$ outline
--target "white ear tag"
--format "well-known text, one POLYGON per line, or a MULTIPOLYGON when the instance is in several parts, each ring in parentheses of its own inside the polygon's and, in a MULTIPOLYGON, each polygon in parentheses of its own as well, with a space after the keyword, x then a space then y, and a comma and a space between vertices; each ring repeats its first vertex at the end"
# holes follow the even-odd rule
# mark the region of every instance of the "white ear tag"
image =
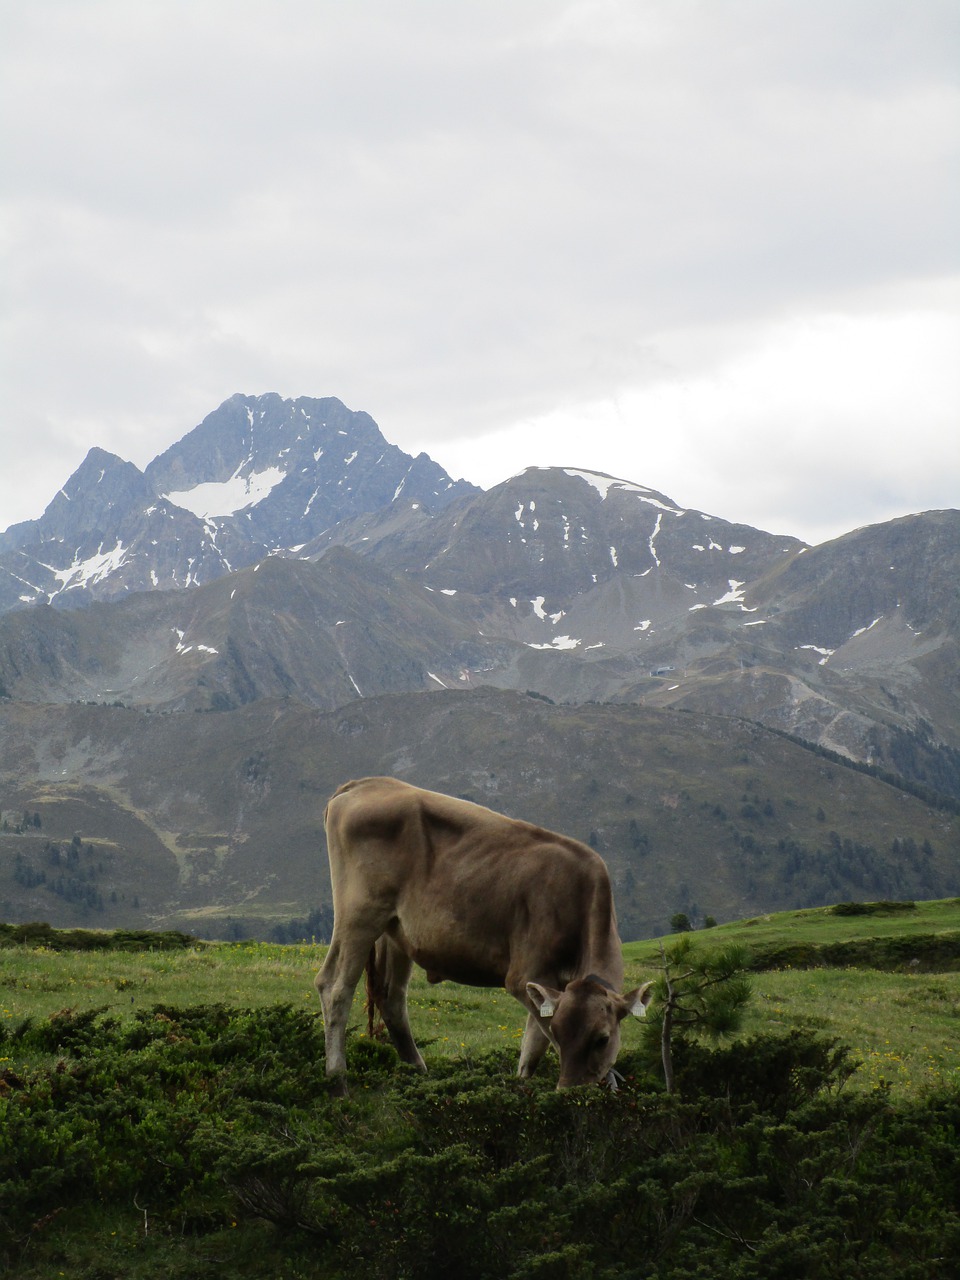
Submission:
POLYGON ((529 982, 527 986, 527 993, 536 1005, 541 1018, 549 1018, 555 1013, 555 1001, 549 990, 537 983, 529 982))

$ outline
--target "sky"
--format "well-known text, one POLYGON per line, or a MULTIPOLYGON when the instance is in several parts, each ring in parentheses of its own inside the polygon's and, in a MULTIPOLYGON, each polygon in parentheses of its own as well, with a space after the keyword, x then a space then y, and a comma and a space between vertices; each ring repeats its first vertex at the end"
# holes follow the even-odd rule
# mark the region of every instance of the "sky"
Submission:
POLYGON ((233 393, 332 396, 373 415, 388 440, 486 488, 534 464, 594 469, 657 489, 682 506, 814 542, 910 512, 960 506, 960 5, 952 0, 125 0, 0 0, 0 251, 4 256, 0 311, 0 528, 38 515, 94 445, 143 467, 233 393))

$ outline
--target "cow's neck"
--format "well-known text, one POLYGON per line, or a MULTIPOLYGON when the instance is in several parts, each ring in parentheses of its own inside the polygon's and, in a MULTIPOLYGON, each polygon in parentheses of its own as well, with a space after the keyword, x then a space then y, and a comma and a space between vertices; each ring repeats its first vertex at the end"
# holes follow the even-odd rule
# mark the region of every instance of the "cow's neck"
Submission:
POLYGON ((621 940, 619 935, 611 890, 608 882, 596 887, 584 924, 579 963, 574 978, 595 978, 618 992, 622 984, 624 969, 621 940))

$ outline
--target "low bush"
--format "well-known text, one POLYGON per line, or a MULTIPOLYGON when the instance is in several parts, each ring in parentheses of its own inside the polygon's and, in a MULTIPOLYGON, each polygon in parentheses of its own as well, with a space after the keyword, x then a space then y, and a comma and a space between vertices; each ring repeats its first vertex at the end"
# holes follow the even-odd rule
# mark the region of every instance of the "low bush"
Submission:
POLYGON ((34 947, 43 947, 57 951, 89 951, 98 950, 131 952, 180 950, 204 946, 201 941, 185 933, 176 930, 162 931, 128 930, 103 931, 79 929, 57 929, 44 922, 32 922, 19 925, 0 923, 0 947, 20 945, 34 947))
POLYGON ((916 903, 908 900, 898 901, 886 900, 871 902, 844 902, 838 903, 831 908, 831 914, 842 916, 856 916, 894 914, 912 911, 916 911, 916 903))
POLYGON ((944 1093, 893 1108, 886 1093, 847 1095, 842 1086, 851 1066, 843 1047, 801 1032, 713 1049, 686 1039, 676 1047, 676 1092, 669 1097, 644 1067, 641 1052, 622 1055, 623 1085, 617 1094, 598 1088, 555 1092, 553 1076, 520 1082, 512 1052, 437 1061, 426 1078, 398 1063, 391 1049, 356 1035, 348 1044, 353 1094, 346 1100, 330 1097, 324 1075, 320 1017, 286 1006, 247 1010, 218 1006, 158 1006, 128 1021, 68 1012, 14 1029, 17 1048, 48 1055, 43 1066, 0 1069, 0 1269, 28 1280, 68 1274, 74 1277, 337 1278, 360 1274, 379 1280, 452 1273, 468 1280, 560 1277, 759 1280, 815 1275, 825 1280, 900 1280, 931 1276, 960 1248, 960 1097, 944 1093))
POLYGON ((755 972, 784 968, 851 967, 889 971, 951 972, 960 970, 960 930, 946 930, 939 933, 870 937, 823 943, 775 943, 753 947, 749 968, 755 972))

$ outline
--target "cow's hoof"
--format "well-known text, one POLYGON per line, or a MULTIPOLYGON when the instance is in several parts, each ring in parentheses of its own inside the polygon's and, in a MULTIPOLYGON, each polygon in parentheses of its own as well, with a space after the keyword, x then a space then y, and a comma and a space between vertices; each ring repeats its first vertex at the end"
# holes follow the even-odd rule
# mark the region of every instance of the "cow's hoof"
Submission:
POLYGON ((348 1089, 346 1075, 339 1074, 334 1076, 328 1077, 328 1089, 331 1097, 344 1098, 348 1097, 348 1089))

